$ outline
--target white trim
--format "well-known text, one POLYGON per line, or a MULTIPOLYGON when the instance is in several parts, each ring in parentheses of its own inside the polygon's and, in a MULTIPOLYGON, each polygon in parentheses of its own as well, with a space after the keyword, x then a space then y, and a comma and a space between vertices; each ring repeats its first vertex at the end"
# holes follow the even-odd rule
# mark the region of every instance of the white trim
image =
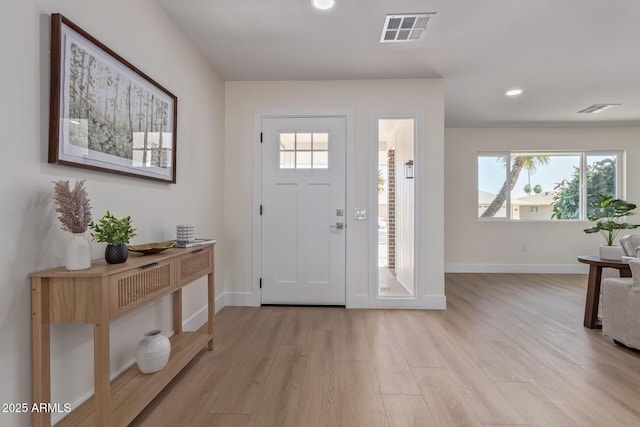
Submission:
POLYGON ((446 310, 446 295, 424 295, 423 300, 426 309, 441 310, 446 310))
POLYGON ((262 175, 261 162, 262 156, 260 139, 263 118, 282 117, 337 117, 345 119, 346 127, 346 184, 345 220, 346 246, 345 264, 346 294, 345 302, 350 300, 350 265, 348 261, 353 255, 348 252, 353 246, 353 219, 350 213, 354 210, 355 178, 355 167, 354 110, 349 108, 337 108, 295 109, 288 108, 284 109, 259 109, 254 112, 254 130, 253 173, 252 230, 252 291, 248 293, 229 293, 227 297, 227 305, 261 306, 261 293, 259 285, 261 274, 262 257, 261 253, 262 239, 261 219, 259 209, 262 199, 262 175))
MULTIPOLYGON (((183 331, 196 331, 203 325, 207 322, 208 318, 208 308, 209 307, 205 306, 199 310, 193 315, 183 322, 183 331)), ((215 303, 217 308, 217 297, 215 303)))
MULTIPOLYGON (((193 315, 187 319, 183 321, 183 331, 196 331, 207 322, 208 318, 208 307, 205 305, 193 315)), ((215 308, 216 315, 220 310, 226 306, 226 295, 227 294, 223 293, 215 298, 214 304, 215 308)))
MULTIPOLYGON (((251 289, 252 299, 250 306, 260 306, 261 302, 261 292, 259 283, 261 275, 262 254, 261 253, 262 241, 261 218, 259 211, 262 200, 262 145, 260 140, 262 129, 262 118, 265 113, 261 111, 256 111, 254 115, 254 135, 252 143, 254 144, 253 155, 253 193, 252 208, 253 212, 252 217, 252 271, 251 275, 252 279, 251 289)), ((227 305, 235 305, 229 301, 227 305)))
POLYGON ((412 309, 435 310, 446 310, 446 295, 423 295, 418 298, 407 299, 405 298, 380 298, 376 300, 370 301, 368 307, 361 307, 359 308, 380 309, 412 309))
POLYGON ((347 295, 346 308, 351 309, 364 309, 369 308, 369 298, 368 294, 355 294, 351 295, 347 295))
POLYGON ((350 279, 357 276, 353 263, 348 261, 355 258, 354 248, 357 248, 354 231, 356 222, 354 213, 356 205, 355 196, 355 135, 354 110, 348 110, 345 112, 346 122, 346 174, 345 172, 346 186, 345 217, 346 230, 345 265, 346 294, 345 307, 351 307, 351 303, 356 301, 360 298, 358 294, 352 294, 355 281, 350 279))
POLYGON ((225 292, 226 300, 226 306, 260 306, 260 302, 256 303, 255 296, 254 292, 225 292))
POLYGON ((216 314, 223 308, 227 305, 226 302, 226 294, 223 292, 222 294, 215 298, 215 312, 216 314))
POLYGON ((445 273, 511 273, 534 274, 588 274, 588 266, 579 264, 499 264, 445 263, 445 273))

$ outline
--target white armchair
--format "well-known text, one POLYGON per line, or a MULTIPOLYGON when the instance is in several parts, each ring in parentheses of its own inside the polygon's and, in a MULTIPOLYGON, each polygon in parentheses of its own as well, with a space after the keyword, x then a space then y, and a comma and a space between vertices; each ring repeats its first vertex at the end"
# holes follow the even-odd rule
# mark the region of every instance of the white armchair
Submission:
POLYGON ((640 234, 630 234, 622 237, 618 240, 619 245, 622 249, 624 253, 622 254, 628 257, 640 257, 640 234))
POLYGON ((603 333, 617 342, 640 350, 640 259, 633 259, 629 261, 632 278, 605 278, 602 283, 602 311, 603 333))

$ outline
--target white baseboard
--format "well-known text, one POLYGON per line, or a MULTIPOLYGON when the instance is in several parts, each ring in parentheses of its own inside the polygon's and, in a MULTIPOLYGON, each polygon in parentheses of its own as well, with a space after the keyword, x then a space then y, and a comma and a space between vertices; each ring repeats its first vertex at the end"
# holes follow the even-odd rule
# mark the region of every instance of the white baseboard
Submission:
MULTIPOLYGON (((442 295, 434 295, 424 296, 419 305, 407 306, 396 300, 379 300, 375 302, 371 302, 367 294, 348 295, 346 306, 349 309, 378 309, 382 308, 387 309, 397 308, 402 309, 418 309, 441 310, 446 309, 446 296, 442 295)), ((256 296, 249 292, 227 292, 221 296, 225 298, 224 304, 221 308, 224 306, 260 306, 260 302, 256 302, 256 296)), ((216 310, 219 311, 217 299, 216 301, 216 310)))
POLYGON ((226 294, 223 292, 221 295, 215 298, 215 312, 216 314, 223 308, 227 305, 226 302, 226 294))
POLYGON ((226 306, 260 306, 259 298, 251 292, 225 292, 226 300, 226 306))
MULTIPOLYGON (((205 306, 189 318, 183 322, 183 331, 196 331, 203 325, 207 322, 208 308, 205 306)), ((215 313, 218 313, 225 305, 226 300, 224 292, 223 294, 215 298, 215 313)))
POLYGON ((383 309, 434 310, 446 310, 446 295, 425 295, 418 299, 388 298, 384 298, 368 300, 366 306, 362 306, 357 308, 372 309, 383 309))
POLYGON ((445 266, 445 273, 510 273, 533 274, 588 274, 588 265, 577 264, 475 264, 453 263, 447 263, 445 266))

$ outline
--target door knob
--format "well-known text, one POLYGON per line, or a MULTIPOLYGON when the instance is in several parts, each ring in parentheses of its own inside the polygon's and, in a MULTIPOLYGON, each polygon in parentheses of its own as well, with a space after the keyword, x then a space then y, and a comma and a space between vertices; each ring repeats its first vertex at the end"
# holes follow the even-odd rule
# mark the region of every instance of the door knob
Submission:
POLYGON ((336 222, 336 225, 331 225, 328 227, 333 228, 340 230, 344 229, 344 223, 342 222, 336 222))

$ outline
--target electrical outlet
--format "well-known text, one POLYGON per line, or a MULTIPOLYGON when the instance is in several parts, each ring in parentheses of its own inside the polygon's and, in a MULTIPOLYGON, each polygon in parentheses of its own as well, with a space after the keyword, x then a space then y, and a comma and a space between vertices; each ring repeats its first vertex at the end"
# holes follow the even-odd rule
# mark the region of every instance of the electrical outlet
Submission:
POLYGON ((528 244, 527 242, 523 242, 522 245, 522 250, 523 252, 527 252, 528 250, 528 244))

